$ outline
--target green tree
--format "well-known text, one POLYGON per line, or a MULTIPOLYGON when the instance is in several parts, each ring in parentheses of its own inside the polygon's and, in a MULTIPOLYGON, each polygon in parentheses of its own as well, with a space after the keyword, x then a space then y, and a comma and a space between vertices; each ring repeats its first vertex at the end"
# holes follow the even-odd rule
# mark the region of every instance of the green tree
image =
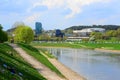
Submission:
POLYGON ((120 40, 120 28, 118 29, 117 30, 117 39, 120 40))
POLYGON ((67 34, 72 34, 73 32, 73 30, 71 29, 69 29, 67 30, 66 31, 67 34))
POLYGON ((33 31, 30 27, 23 25, 20 26, 19 24, 19 28, 18 26, 14 32, 14 36, 15 34, 14 39, 16 42, 20 42, 31 43, 29 42, 33 41, 34 37, 34 35, 33 31))
POLYGON ((98 39, 102 39, 103 35, 102 33, 98 32, 92 32, 90 35, 90 36, 95 38, 95 40, 98 39))
POLYGON ((2 25, 0 23, 0 30, 2 30, 2 25))
POLYGON ((4 30, 3 33, 3 42, 8 41, 8 35, 4 30))
POLYGON ((45 41, 49 41, 51 38, 48 34, 44 33, 39 36, 39 40, 45 41))
POLYGON ((0 43, 2 43, 8 40, 8 36, 6 32, 2 30, 2 25, 0 23, 0 43))
POLYGON ((116 37, 117 35, 117 31, 115 30, 110 30, 106 32, 106 35, 110 37, 116 37))
POLYGON ((118 29, 117 30, 117 35, 120 35, 120 28, 118 29))

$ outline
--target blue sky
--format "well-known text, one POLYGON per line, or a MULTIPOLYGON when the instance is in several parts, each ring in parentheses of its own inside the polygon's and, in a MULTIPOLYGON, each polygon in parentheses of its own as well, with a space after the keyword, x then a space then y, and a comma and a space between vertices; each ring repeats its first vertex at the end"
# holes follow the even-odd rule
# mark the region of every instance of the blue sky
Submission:
POLYGON ((37 21, 42 23, 44 30, 59 29, 64 29, 71 26, 78 25, 88 25, 99 24, 103 25, 107 24, 120 25, 120 0, 0 0, 0 23, 3 27, 5 31, 6 30, 12 27, 12 25, 16 22, 23 22, 27 25, 34 29, 36 20, 37 21))

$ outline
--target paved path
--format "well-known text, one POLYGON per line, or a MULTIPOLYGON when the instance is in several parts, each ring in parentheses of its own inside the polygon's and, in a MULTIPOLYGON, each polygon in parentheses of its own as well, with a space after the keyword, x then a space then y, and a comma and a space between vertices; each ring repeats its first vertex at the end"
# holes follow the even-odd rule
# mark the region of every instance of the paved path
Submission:
MULTIPOLYGON (((22 56, 25 60, 26 61, 31 64, 34 68, 38 70, 38 72, 42 75, 48 80, 68 80, 60 77, 55 73, 45 66, 38 61, 33 57, 29 55, 22 49, 15 44, 8 44, 11 46, 21 55, 19 56, 22 56)), ((80 79, 75 79, 78 80, 80 79)))

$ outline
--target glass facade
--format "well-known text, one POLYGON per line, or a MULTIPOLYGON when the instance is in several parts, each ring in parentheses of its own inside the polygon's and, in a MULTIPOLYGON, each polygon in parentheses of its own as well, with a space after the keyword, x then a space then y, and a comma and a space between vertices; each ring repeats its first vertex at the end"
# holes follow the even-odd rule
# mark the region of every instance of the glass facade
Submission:
POLYGON ((63 37, 64 35, 65 34, 60 31, 62 30, 57 29, 55 34, 57 38, 58 37, 64 38, 63 37))
POLYGON ((35 33, 37 36, 41 34, 42 32, 42 24, 40 22, 36 22, 35 25, 35 33))

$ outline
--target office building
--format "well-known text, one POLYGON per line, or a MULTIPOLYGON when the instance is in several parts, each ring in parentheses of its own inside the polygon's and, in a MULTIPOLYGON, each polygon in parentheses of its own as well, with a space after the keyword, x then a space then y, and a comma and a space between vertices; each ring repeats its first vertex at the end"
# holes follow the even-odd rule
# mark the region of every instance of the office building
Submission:
POLYGON ((37 36, 41 34, 42 34, 42 23, 38 22, 36 22, 35 25, 35 35, 37 36))

